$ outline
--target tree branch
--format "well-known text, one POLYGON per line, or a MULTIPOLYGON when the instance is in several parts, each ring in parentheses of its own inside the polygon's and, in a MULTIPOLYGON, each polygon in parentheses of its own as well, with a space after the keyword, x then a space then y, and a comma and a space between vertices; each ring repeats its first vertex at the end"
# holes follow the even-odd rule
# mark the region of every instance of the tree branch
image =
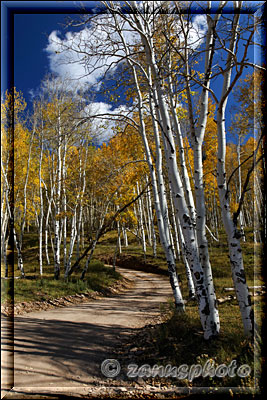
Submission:
POLYGON ((68 275, 68 277, 76 270, 79 268, 80 261, 84 259, 88 253, 92 248, 96 240, 96 242, 98 242, 101 236, 102 236, 109 231, 111 227, 113 222, 115 221, 119 214, 120 214, 143 195, 150 183, 149 181, 147 184, 139 195, 118 210, 116 212, 113 216, 107 223, 103 225, 97 233, 95 240, 91 240, 90 244, 89 245, 85 250, 83 253, 77 260, 70 269, 68 275))

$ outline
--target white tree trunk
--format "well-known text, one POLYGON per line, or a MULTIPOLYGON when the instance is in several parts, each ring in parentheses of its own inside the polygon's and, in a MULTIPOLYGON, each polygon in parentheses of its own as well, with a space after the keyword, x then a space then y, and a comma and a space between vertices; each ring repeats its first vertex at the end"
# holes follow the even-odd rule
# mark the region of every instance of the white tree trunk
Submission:
POLYGON ((233 57, 237 35, 239 20, 239 12, 234 15, 232 34, 229 46, 229 51, 225 70, 223 76, 223 85, 221 97, 217 111, 217 124, 218 146, 217 180, 223 223, 226 231, 228 242, 231 268, 232 270, 232 277, 234 284, 242 318, 244 330, 244 333, 249 336, 253 335, 254 318, 251 306, 251 301, 246 280, 241 247, 240 242, 241 235, 236 225, 231 217, 229 199, 229 193, 227 185, 225 164, 226 152, 225 112, 228 98, 231 79, 233 57))
MULTIPOLYGON (((194 227, 190 215, 185 199, 182 183, 178 169, 177 164, 176 152, 174 140, 171 130, 171 126, 170 119, 164 97, 157 67, 154 58, 153 50, 153 45, 148 43, 146 35, 144 33, 142 40, 145 50, 148 64, 151 65, 158 100, 158 104, 161 117, 162 135, 165 151, 169 180, 171 184, 176 214, 183 228, 187 257, 190 261, 190 267, 194 278, 196 291, 199 303, 199 313, 204 332, 204 338, 208 339, 213 336, 213 331, 209 323, 210 312, 207 288, 205 286, 203 270, 199 260, 194 231, 194 227)), ((138 27, 144 32, 141 21, 135 16, 138 20, 138 27)))
POLYGON ((125 223, 123 223, 122 228, 124 242, 124 246, 127 247, 128 247, 128 240, 127 231, 125 225, 125 223))
POLYGON ((40 205, 39 226, 39 266, 40 276, 42 276, 43 272, 43 253, 42 255, 43 247, 42 241, 43 239, 43 218, 44 214, 43 209, 43 201, 42 180, 42 168, 43 148, 43 132, 42 130, 41 135, 40 153, 39 158, 39 187, 40 205))
POLYGON ((67 278, 71 265, 71 261, 73 253, 74 245, 76 240, 77 234, 77 226, 76 222, 77 210, 77 204, 75 207, 74 214, 72 218, 71 232, 70 239, 69 252, 68 256, 67 261, 65 272, 65 278, 67 278))
POLYGON ((175 243, 177 254, 177 258, 180 259, 180 250, 179 239, 177 227, 174 210, 173 201, 171 192, 171 188, 170 190, 170 206, 172 221, 173 229, 174 231, 175 243))
POLYGON ((225 123, 225 105, 217 111, 218 152, 217 176, 220 203, 223 221, 227 236, 230 256, 230 262, 232 270, 232 277, 234 284, 242 318, 245 335, 252 335, 254 322, 253 311, 251 307, 251 299, 247 286, 240 242, 241 235, 233 221, 230 214, 229 193, 227 190, 225 163, 226 146, 225 123))
MULTIPOLYGON (((244 230, 244 220, 243 211, 241 210, 239 215, 240 229, 244 243, 246 240, 244 230)), ((241 165, 238 170, 238 200, 237 202, 239 203, 241 197, 242 189, 241 169, 241 165)), ((241 154, 241 139, 239 134, 238 138, 237 151, 237 162, 239 166, 241 162, 240 158, 241 154)))
MULTIPOLYGON (((152 241, 153 257, 156 258, 157 256, 157 242, 155 229, 153 217, 153 211, 151 198, 150 187, 149 187, 147 191, 147 202, 148 214, 148 218, 150 222, 150 227, 151 231, 152 241)), ((146 176, 146 183, 147 185, 149 180, 147 174, 146 176)))
MULTIPOLYGON (((157 222, 161 244, 164 250, 168 266, 168 270, 169 274, 170 282, 173 292, 176 306, 177 310, 184 311, 185 309, 184 303, 180 289, 177 276, 174 257, 173 251, 170 242, 169 227, 168 220, 166 224, 166 215, 164 215, 161 206, 162 203, 165 208, 166 200, 166 193, 162 190, 158 190, 157 183, 157 179, 155 170, 152 159, 151 153, 146 135, 143 112, 142 96, 139 87, 135 69, 132 66, 136 86, 138 93, 139 108, 140 130, 142 137, 150 173, 151 184, 153 192, 154 202, 155 209, 157 218, 157 222)), ((162 171, 157 170, 158 174, 162 174, 162 171)), ((160 150, 160 146, 157 147, 157 151, 160 150)))
MULTIPOLYGON (((142 246, 144 256, 145 262, 146 260, 146 239, 144 226, 143 217, 143 210, 141 198, 140 196, 138 200, 138 205, 139 219, 138 219, 140 230, 142 246)), ((138 196, 140 193, 139 186, 138 182, 136 182, 137 194, 138 196)))
POLYGON ((80 158, 80 186, 81 186, 80 190, 81 190, 79 215, 77 223, 77 234, 76 255, 76 259, 78 259, 80 254, 80 245, 81 229, 82 225, 83 209, 83 199, 85 191, 86 185, 86 167, 88 151, 88 147, 86 144, 85 153, 85 158, 83 167, 83 171, 82 168, 82 161, 80 158))
POLYGON ((59 215, 61 211, 61 200, 62 166, 62 144, 60 120, 60 115, 58 118, 58 138, 57 161, 57 185, 56 196, 55 219, 55 225, 54 248, 55 255, 54 264, 54 275, 55 279, 59 279, 60 273, 60 217, 59 215))
POLYGON ((191 186, 188 172, 185 159, 185 153, 182 134, 180 123, 178 116, 175 109, 173 98, 173 87, 171 79, 171 67, 169 64, 169 74, 168 78, 169 94, 169 99, 173 124, 174 128, 176 143, 178 147, 179 155, 179 162, 184 189, 187 203, 191 217, 195 224, 196 218, 196 213, 193 195, 191 186))
POLYGON ((24 271, 23 260, 21 248, 21 244, 18 238, 14 227, 13 231, 15 244, 16 245, 18 260, 18 268, 21 272, 21 276, 24 277, 25 275, 24 271))
MULTIPOLYGON (((157 223, 159 231, 160 240, 164 250, 168 266, 169 277, 175 300, 176 309, 183 311, 185 310, 184 302, 182 296, 179 285, 175 266, 175 262, 172 249, 170 244, 169 235, 167 239, 168 231, 165 230, 164 218, 161 207, 158 188, 157 187, 157 181, 156 174, 152 159, 151 153, 146 134, 144 119, 144 113, 142 95, 139 86, 135 64, 131 60, 129 56, 129 50, 119 26, 116 20, 116 16, 114 16, 116 24, 124 46, 124 50, 127 56, 127 60, 132 70, 135 84, 138 96, 138 106, 140 125, 140 131, 145 149, 146 157, 149 169, 152 189, 153 191, 154 203, 157 219, 157 223)), ((168 230, 168 223, 167 228, 168 230)))
POLYGON ((67 266, 67 206, 66 185, 66 180, 67 174, 66 163, 67 145, 67 141, 65 137, 64 138, 63 152, 62 169, 62 199, 63 215, 64 213, 63 220, 62 234, 63 236, 63 262, 64 270, 66 270, 67 266))

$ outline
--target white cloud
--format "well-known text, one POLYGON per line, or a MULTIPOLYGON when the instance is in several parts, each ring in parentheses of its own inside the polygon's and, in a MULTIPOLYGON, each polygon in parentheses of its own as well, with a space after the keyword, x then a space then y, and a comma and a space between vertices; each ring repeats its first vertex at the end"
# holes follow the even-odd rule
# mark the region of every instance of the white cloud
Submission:
POLYGON ((193 49, 197 48, 203 41, 205 37, 207 30, 207 22, 206 15, 200 14, 201 15, 196 15, 192 22, 192 24, 189 31, 189 43, 193 49))
MULTIPOLYGON (((124 53, 119 37, 113 26, 113 20, 111 16, 105 15, 96 17, 90 27, 86 27, 78 32, 67 32, 62 40, 60 37, 60 31, 52 31, 48 39, 49 42, 45 50, 48 54, 51 71, 63 78, 72 79, 74 88, 81 87, 94 86, 97 91, 99 82, 107 71, 115 71, 124 53)), ((128 46, 131 46, 135 42, 136 35, 128 24, 123 23, 123 29, 125 38, 128 46)))
POLYGON ((94 102, 85 107, 84 113, 85 116, 96 117, 91 119, 93 136, 99 143, 106 142, 114 135, 114 128, 119 120, 122 120, 121 116, 129 116, 130 112, 126 106, 122 105, 113 109, 111 104, 106 103, 102 102, 94 102))
MULTIPOLYGON (((80 32, 67 32, 62 39, 59 31, 52 31, 48 39, 48 44, 45 50, 48 54, 50 65, 50 69, 61 78, 72 81, 73 90, 82 89, 86 90, 89 86, 93 86, 95 90, 99 89, 101 81, 107 71, 114 72, 124 54, 124 52, 121 40, 114 26, 114 21, 112 16, 103 14, 95 17, 90 26, 84 27, 80 32)), ((193 50, 200 45, 204 38, 207 30, 206 15, 196 15, 191 24, 189 32, 189 44, 193 50)), ((138 35, 130 26, 128 22, 120 20, 119 23, 121 25, 126 42, 129 49, 136 42, 138 35)))

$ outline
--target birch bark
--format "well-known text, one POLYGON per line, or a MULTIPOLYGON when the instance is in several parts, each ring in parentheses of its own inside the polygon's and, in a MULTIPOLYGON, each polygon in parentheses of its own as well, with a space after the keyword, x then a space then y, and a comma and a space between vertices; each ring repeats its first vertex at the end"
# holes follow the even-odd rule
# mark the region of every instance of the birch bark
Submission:
POLYGON ((57 155, 57 187, 56 191, 55 224, 54 250, 54 276, 56 280, 59 279, 60 273, 60 222, 61 200, 61 194, 62 172, 62 140, 60 114, 58 115, 57 138, 58 142, 57 155))
MULTIPOLYGON (((204 275, 202 267, 200 263, 194 232, 194 228, 190 213, 186 204, 181 178, 178 170, 175 145, 173 136, 171 130, 171 124, 163 91, 163 86, 155 59, 154 51, 149 23, 146 24, 146 29, 144 29, 143 22, 137 12, 134 16, 136 23, 141 34, 141 38, 145 51, 147 64, 151 66, 155 89, 157 94, 159 111, 160 111, 162 126, 162 137, 164 145, 169 179, 172 189, 176 214, 182 226, 185 240, 185 249, 187 257, 190 261, 190 266, 195 282, 196 293, 198 300, 200 317, 204 333, 204 338, 208 339, 214 335, 214 328, 210 323, 210 311, 208 293, 204 279, 204 275)), ((132 1, 135 6, 137 10, 136 2, 132 1)))
POLYGON ((227 187, 225 163, 226 155, 226 144, 225 115, 226 107, 231 83, 231 79, 233 62, 233 56, 238 32, 239 18, 240 17, 239 10, 241 2, 237 2, 238 4, 234 17, 232 31, 232 36, 230 41, 226 67, 223 74, 223 84, 221 96, 217 111, 217 125, 218 147, 217 180, 223 223, 226 231, 228 242, 231 268, 234 285, 243 323, 244 333, 250 337, 253 333, 254 319, 253 310, 251 306, 251 301, 246 280, 241 247, 240 242, 241 235, 236 225, 231 217, 229 199, 229 192, 227 187))

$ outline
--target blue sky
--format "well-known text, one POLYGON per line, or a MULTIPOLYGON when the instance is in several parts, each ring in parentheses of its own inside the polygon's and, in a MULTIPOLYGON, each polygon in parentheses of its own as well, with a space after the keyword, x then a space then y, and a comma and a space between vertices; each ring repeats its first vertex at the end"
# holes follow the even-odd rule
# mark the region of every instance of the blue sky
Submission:
MULTIPOLYGON (((49 44, 49 37, 54 31, 55 35, 63 40, 67 31, 72 32, 77 31, 79 28, 72 28, 68 27, 66 31, 63 26, 66 17, 70 15, 71 9, 79 7, 80 2, 64 1, 52 1, 26 2, 22 1, 16 2, 9 1, 1 3, 5 3, 9 6, 14 6, 19 5, 23 13, 17 13, 14 17, 14 82, 17 89, 22 91, 27 102, 30 105, 33 92, 37 90, 42 80, 47 73, 51 72, 51 67, 53 63, 54 55, 53 48, 50 52, 50 60, 49 53, 45 50, 49 44), (49 9, 50 13, 54 9, 62 14, 46 13, 49 9), (61 13, 68 12, 65 14, 61 13)), ((97 90, 96 92, 96 101, 104 103, 106 99, 102 98, 97 90)), ((84 2, 88 7, 93 7, 99 2, 84 2)), ((251 61, 254 59, 253 47, 249 53, 251 61)), ((114 108, 114 104, 106 104, 106 109, 114 108)), ((258 2, 250 2, 254 7, 258 2)), ((58 72, 57 68, 52 72, 58 72)), ((122 95, 120 103, 122 103, 123 97, 122 95)), ((6 89, 3 84, 2 90, 6 89)), ((231 101, 228 106, 231 107, 231 101)), ((95 77, 96 80, 100 77, 95 77)))
POLYGON ((21 90, 28 101, 30 100, 29 90, 36 90, 39 86, 45 74, 49 73, 50 71, 48 60, 48 55, 45 51, 48 41, 48 37, 51 32, 52 31, 59 28, 59 23, 63 23, 66 15, 54 14, 17 14, 15 17, 14 49, 15 55, 14 75, 15 85, 17 89, 21 90))

